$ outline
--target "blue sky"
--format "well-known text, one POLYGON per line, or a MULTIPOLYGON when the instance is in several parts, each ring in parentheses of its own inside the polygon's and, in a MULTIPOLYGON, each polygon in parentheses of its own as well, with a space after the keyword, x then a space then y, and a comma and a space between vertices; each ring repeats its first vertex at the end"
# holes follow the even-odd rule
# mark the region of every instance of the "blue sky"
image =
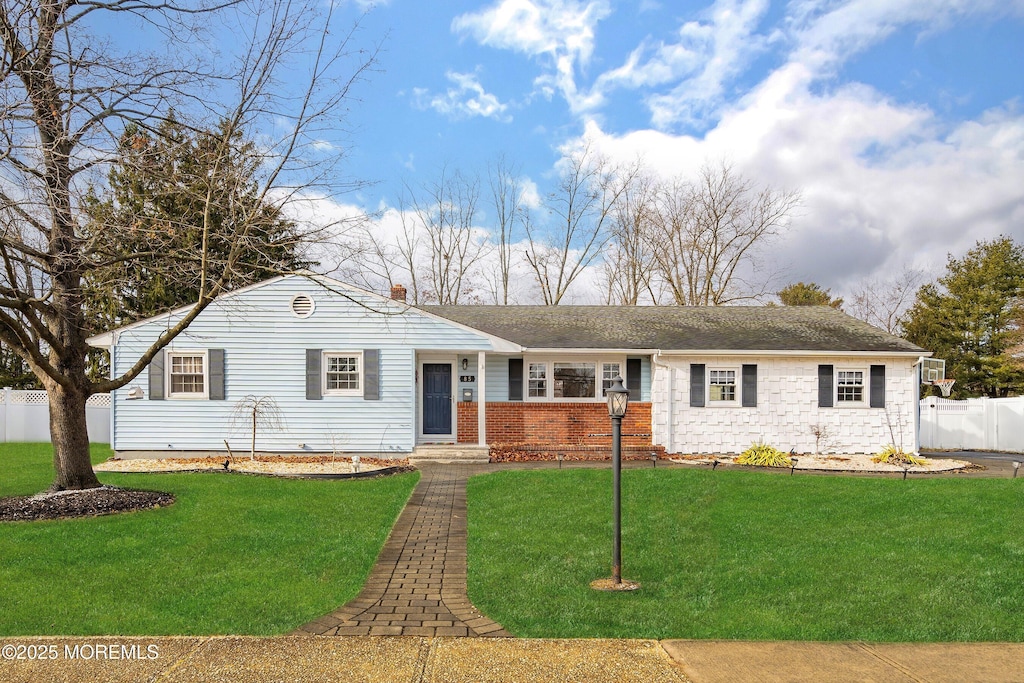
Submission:
MULTIPOLYGON (((429 183, 443 166, 481 173, 502 152, 521 167, 522 176, 542 194, 552 184, 561 150, 587 139, 612 160, 629 161, 639 156, 663 177, 691 174, 704 163, 726 160, 757 183, 801 191, 803 200, 788 233, 771 248, 771 265, 787 281, 812 280, 842 293, 867 278, 885 277, 908 265, 939 273, 948 251, 960 255, 977 240, 1005 234, 1024 239, 1024 1, 827 0, 682 2, 589 0, 508 0, 440 2, 392 0, 374 4, 361 25, 366 42, 384 39, 378 72, 359 87, 351 118, 353 147, 346 169, 378 184, 337 202, 370 210, 394 207, 403 184, 429 183)), ((356 15, 366 3, 350 2, 345 9, 356 15)))
MULTIPOLYGON (((370 232, 393 240, 410 214, 398 210, 403 187, 417 188, 436 180, 443 168, 486 177, 487 164, 503 155, 518 168, 527 203, 535 203, 557 182, 559 157, 585 142, 613 163, 640 160, 662 178, 693 177, 702 165, 726 162, 757 185, 800 192, 802 199, 789 227, 764 254, 762 267, 774 274, 777 285, 810 280, 843 295, 867 282, 890 279, 909 267, 940 275, 948 253, 960 256, 978 240, 1004 235, 1024 240, 1024 0, 722 0, 697 2, 658 0, 452 0, 334 0, 346 23, 363 15, 356 44, 382 46, 376 70, 355 88, 347 120, 321 134, 348 154, 342 168, 349 176, 374 183, 348 195, 310 198, 313 217, 369 216, 370 232)), ((573 289, 569 302, 594 303, 599 270, 592 267, 573 289)), ((520 302, 534 301, 529 272, 519 262, 520 302)), ((483 200, 475 220, 482 236, 494 223, 483 200)), ((122 42, 134 35, 119 15, 115 26, 122 42)), ((482 257, 476 276, 485 280, 494 263, 482 257)), ((544 208, 536 205, 536 220, 543 225, 544 208)))

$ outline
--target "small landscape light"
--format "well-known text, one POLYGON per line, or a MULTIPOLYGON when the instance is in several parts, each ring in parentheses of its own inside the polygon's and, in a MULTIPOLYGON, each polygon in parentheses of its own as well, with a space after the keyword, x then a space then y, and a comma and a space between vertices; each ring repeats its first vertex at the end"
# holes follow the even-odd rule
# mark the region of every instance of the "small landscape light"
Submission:
POLYGON ((652 462, 652 467, 656 468, 658 458, 656 453, 651 453, 650 458, 652 462))
POLYGON ((224 471, 229 469, 230 460, 228 459, 226 459, 223 464, 224 471))
POLYGON ((909 469, 908 465, 904 464, 903 467, 903 480, 906 480, 909 469))
POLYGON ((712 467, 713 471, 716 469, 719 464, 719 462, 716 457, 715 459, 712 460, 712 467))
POLYGON ((792 455, 792 450, 790 455, 791 463, 791 476, 792 476, 798 463, 798 458, 797 458, 792 455))
POLYGON ((562 467, 562 463, 564 458, 564 454, 560 452, 559 451, 556 455, 559 465, 559 469, 563 468, 562 467))
POLYGON ((357 474, 360 470, 360 456, 355 454, 352 458, 352 462, 354 470, 357 474))
POLYGON ((1013 464, 1014 471, 1013 478, 1016 478, 1019 470, 1021 466, 1021 462, 1019 461, 1014 461, 1013 464))

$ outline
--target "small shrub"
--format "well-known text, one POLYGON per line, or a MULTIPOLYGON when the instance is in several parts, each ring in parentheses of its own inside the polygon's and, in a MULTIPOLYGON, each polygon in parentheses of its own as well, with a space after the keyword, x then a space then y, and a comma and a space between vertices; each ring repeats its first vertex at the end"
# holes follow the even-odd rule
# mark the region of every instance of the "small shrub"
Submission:
POLYGON ((892 445, 885 447, 882 451, 871 459, 877 463, 885 463, 902 465, 925 466, 929 462, 925 459, 914 455, 892 445))
POLYGON ((769 445, 761 443, 756 443, 742 453, 736 461, 737 464, 770 467, 791 467, 792 463, 787 453, 780 451, 769 445))

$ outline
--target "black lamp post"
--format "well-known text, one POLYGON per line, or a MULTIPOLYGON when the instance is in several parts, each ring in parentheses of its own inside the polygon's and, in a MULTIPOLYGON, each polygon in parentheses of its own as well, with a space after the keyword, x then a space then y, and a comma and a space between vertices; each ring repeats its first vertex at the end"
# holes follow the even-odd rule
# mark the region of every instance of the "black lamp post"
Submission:
POLYGON ((611 387, 606 390, 609 412, 612 424, 613 488, 613 517, 614 525, 613 560, 611 584, 604 580, 598 580, 590 584, 596 588, 606 590, 634 590, 640 586, 634 582, 623 581, 621 577, 621 424, 627 410, 629 391, 625 388, 621 377, 616 377, 611 387))

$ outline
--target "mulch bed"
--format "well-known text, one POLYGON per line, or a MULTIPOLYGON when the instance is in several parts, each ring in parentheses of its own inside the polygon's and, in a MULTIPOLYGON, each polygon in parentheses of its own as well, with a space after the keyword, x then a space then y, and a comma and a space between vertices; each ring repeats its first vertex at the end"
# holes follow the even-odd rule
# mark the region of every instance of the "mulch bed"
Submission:
MULTIPOLYGON (((611 447, 592 447, 522 444, 493 444, 490 448, 490 463, 534 462, 557 461, 560 454, 565 462, 602 462, 611 460, 611 447)), ((663 447, 641 447, 629 446, 622 449, 621 460, 626 461, 649 461, 652 453, 656 454, 660 460, 666 458, 663 447)))
POLYGON ((27 496, 0 498, 0 522, 48 520, 112 514, 167 506, 175 502, 175 497, 170 493, 103 486, 98 488, 76 491, 65 491, 27 496))

